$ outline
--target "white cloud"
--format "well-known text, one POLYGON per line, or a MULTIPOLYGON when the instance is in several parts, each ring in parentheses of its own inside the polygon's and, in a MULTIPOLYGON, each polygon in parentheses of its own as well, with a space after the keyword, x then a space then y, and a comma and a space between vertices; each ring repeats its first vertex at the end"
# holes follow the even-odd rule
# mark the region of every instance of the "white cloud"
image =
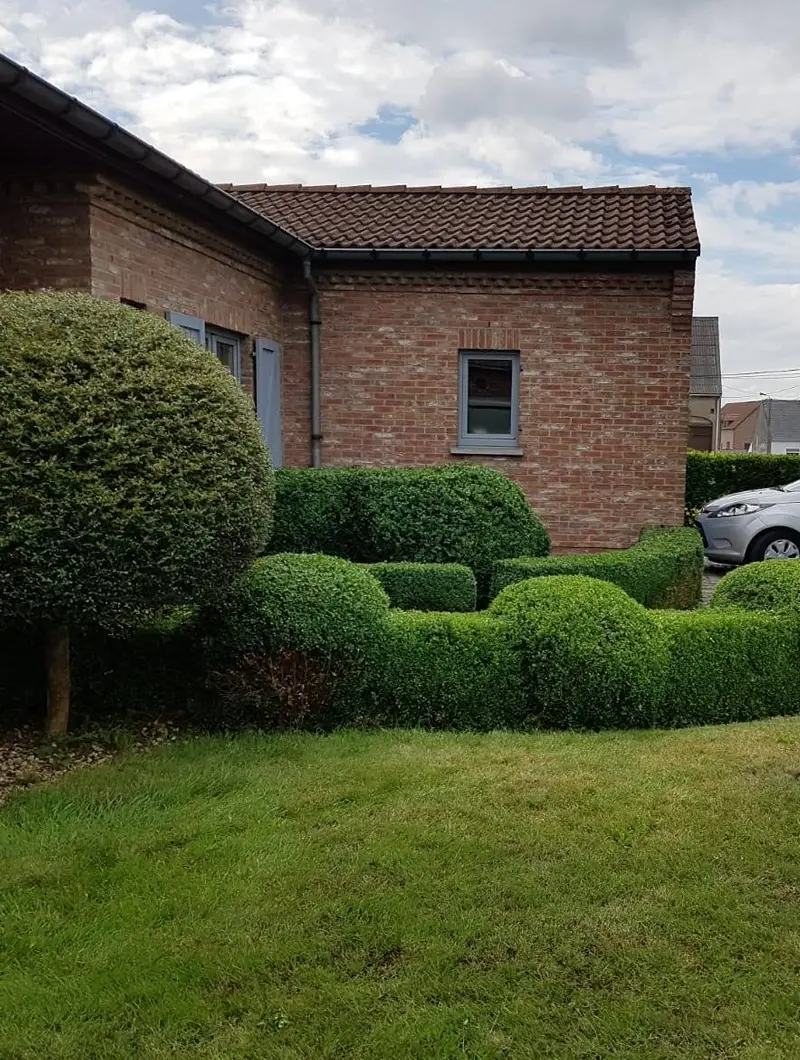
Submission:
POLYGON ((213 180, 365 183, 681 183, 698 167, 696 209, 705 253, 698 279, 697 311, 721 316, 726 370, 790 365, 800 349, 800 297, 794 280, 800 253, 800 228, 795 222, 800 179, 786 179, 800 137, 800 4, 787 0, 563 0, 494 0, 234 0, 212 12, 186 0, 0 0, 0 47, 213 180), (392 143, 361 131, 385 107, 408 117, 406 131, 392 143), (715 171, 714 157, 728 173, 741 157, 764 158, 764 179, 722 180, 715 171), (784 167, 779 177, 766 170, 778 157, 784 167), (180 20, 190 9, 197 24, 180 20))

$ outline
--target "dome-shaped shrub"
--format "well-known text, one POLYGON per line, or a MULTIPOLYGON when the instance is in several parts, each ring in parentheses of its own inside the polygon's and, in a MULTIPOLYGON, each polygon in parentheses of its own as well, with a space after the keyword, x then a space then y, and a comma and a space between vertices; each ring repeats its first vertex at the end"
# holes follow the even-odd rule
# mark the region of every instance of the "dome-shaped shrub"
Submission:
POLYGON ((368 571, 346 560, 318 554, 276 554, 258 560, 236 580, 225 606, 207 616, 206 642, 210 687, 216 691, 215 726, 254 724, 274 728, 335 721, 342 707, 350 721, 357 714, 364 673, 383 640, 389 614, 389 598, 379 583, 368 571))
POLYGON ((216 644, 219 650, 230 655, 282 649, 346 660, 357 658, 370 646, 389 611, 389 598, 379 582, 365 569, 346 560, 317 554, 276 554, 259 559, 235 580, 233 589, 217 622, 216 644))
MULTIPOLYGON (((162 319, 111 302, 73 294, 0 294, 0 613, 6 617, 50 624, 49 657, 62 675, 55 697, 63 702, 68 626, 117 622, 164 604, 210 601, 225 590, 233 575, 264 548, 270 531, 273 500, 272 469, 249 398, 216 359, 162 319)), ((50 729, 64 727, 67 718, 54 721, 51 701, 50 729)))
POLYGON ((657 715, 667 658, 664 640, 648 611, 616 586, 585 576, 556 576, 522 581, 503 590, 490 606, 490 612, 506 622, 509 634, 523 653, 530 709, 543 725, 551 727, 612 728, 649 726, 657 715))
POLYGON ((720 610, 739 609, 800 615, 800 561, 778 561, 774 560, 750 564, 728 573, 716 586, 710 607, 720 610))

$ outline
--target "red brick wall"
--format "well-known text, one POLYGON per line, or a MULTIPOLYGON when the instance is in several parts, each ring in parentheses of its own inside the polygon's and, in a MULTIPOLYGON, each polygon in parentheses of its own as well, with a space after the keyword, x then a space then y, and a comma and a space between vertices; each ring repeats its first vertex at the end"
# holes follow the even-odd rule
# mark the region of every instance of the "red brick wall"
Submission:
POLYGON ((89 225, 89 204, 85 186, 76 178, 66 175, 57 179, 26 174, 5 176, 0 184, 0 289, 30 290, 43 289, 65 289, 88 290, 90 285, 89 225))
POLYGON ((242 347, 243 382, 249 391, 252 385, 251 339, 257 336, 281 341, 280 287, 283 275, 280 266, 267 255, 237 244, 207 228, 188 222, 177 214, 115 182, 97 178, 91 189, 90 225, 91 235, 91 293, 114 299, 125 298, 145 304, 149 310, 162 313, 168 309, 199 317, 207 323, 244 335, 242 347))
MULTIPOLYGON (((458 352, 460 348, 521 351, 520 422, 522 457, 467 457, 513 476, 542 515, 559 551, 627 547, 644 525, 682 523, 688 405, 693 271, 647 275, 521 275, 513 276, 332 274, 322 278, 322 397, 323 465, 410 466, 464 459, 450 454, 457 440, 458 352)), ((285 303, 284 427, 286 463, 309 463, 306 299, 299 292, 285 303)))

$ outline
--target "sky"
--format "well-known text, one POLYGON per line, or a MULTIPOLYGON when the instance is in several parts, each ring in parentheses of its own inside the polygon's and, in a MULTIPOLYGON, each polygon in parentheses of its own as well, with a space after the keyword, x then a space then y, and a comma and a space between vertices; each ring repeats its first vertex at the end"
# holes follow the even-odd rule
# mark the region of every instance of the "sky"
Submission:
POLYGON ((795 0, 440 0, 230 0, 207 4, 185 0, 0 0, 0 49, 211 180, 222 182, 529 185, 690 184, 704 253, 699 264, 695 313, 720 317, 726 399, 742 401, 762 394, 800 399, 800 62, 800 4, 795 0))

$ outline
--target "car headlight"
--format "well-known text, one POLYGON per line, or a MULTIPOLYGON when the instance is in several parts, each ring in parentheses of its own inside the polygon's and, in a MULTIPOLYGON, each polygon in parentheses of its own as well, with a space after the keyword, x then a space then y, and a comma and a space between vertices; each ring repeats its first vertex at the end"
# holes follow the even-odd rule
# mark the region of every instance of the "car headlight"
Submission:
POLYGON ((717 518, 747 515, 751 515, 773 506, 770 504, 765 504, 741 502, 740 503, 732 504, 716 513, 717 518))

